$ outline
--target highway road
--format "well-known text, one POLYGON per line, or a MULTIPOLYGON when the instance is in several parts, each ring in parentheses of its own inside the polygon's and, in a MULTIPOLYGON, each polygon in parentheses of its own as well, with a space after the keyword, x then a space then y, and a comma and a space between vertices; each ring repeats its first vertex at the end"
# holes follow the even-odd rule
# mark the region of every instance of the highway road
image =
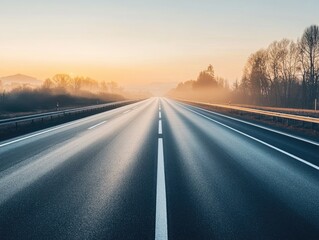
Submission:
POLYGON ((0 239, 186 239, 319 239, 319 143, 286 133, 253 124, 168 99, 151 98, 147 100, 5 141, 0 143, 0 239))

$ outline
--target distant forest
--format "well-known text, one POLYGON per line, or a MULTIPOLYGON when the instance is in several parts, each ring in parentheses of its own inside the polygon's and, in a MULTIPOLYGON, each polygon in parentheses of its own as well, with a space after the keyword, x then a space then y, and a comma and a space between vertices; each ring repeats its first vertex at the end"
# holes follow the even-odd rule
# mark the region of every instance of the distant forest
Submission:
POLYGON ((285 39, 279 41, 275 41, 266 48, 261 49, 250 55, 244 68, 241 80, 236 82, 230 87, 224 79, 215 77, 213 67, 209 66, 207 70, 201 72, 196 80, 192 80, 181 83, 174 89, 167 94, 170 96, 180 98, 216 102, 226 102, 269 106, 280 107, 305 108, 314 109, 315 99, 319 99, 319 26, 313 25, 305 29, 300 39, 296 41, 285 39))
POLYGON ((100 82, 91 78, 78 76, 72 77, 67 74, 57 74, 51 78, 46 79, 40 87, 33 87, 21 85, 9 91, 1 88, 1 82, 0 85, 0 89, 2 93, 0 96, 0 113, 21 112, 29 112, 54 109, 61 109, 71 107, 77 107, 124 100, 127 99, 133 99, 150 97, 148 93, 128 93, 115 82, 100 82))
POLYGON ((176 88, 168 92, 167 96, 170 97, 184 99, 200 101, 206 101, 218 103, 223 103, 230 100, 231 94, 231 90, 226 80, 215 76, 214 70, 212 65, 209 65, 207 70, 201 71, 198 76, 197 80, 191 80, 184 82, 179 83, 176 88))

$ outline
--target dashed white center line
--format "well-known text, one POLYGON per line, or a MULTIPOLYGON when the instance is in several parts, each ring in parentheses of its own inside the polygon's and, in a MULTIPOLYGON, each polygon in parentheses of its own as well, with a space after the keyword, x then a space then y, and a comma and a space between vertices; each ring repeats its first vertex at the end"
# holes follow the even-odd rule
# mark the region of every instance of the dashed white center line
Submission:
MULTIPOLYGON (((155 240, 168 240, 167 212, 166 194, 165 175, 164 159, 163 144, 163 138, 159 136, 158 141, 158 145, 157 168, 157 175, 156 198, 156 207, 155 230, 155 240)), ((159 103, 159 113, 158 134, 162 134, 161 107, 159 103)))
POLYGON ((107 121, 103 121, 99 123, 88 128, 88 130, 90 130, 105 123, 107 121))
POLYGON ((158 130, 158 134, 162 134, 162 120, 159 120, 158 130))
POLYGON ((157 173, 156 206, 155 239, 156 240, 168 240, 167 216, 166 192, 165 177, 164 162, 163 143, 163 139, 159 137, 158 142, 158 154, 157 173))

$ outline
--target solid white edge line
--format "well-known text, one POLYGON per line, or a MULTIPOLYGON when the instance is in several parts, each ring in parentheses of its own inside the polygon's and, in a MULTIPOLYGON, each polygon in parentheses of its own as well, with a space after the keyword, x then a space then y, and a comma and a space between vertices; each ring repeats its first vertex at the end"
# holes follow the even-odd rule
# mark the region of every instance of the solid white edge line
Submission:
MULTIPOLYGON (((59 129, 73 125, 88 120, 85 118, 81 118, 83 119, 76 120, 69 123, 64 124, 57 127, 56 127, 46 130, 33 134, 23 137, 0 144, 0 147, 2 147, 15 143, 31 138, 37 136, 54 131, 59 129)), ((118 110, 122 107, 113 109, 114 110, 118 110)), ((93 116, 88 116, 91 117, 93 116)))
POLYGON ((242 132, 229 126, 224 124, 220 122, 210 118, 202 114, 190 109, 186 108, 188 110, 196 114, 205 118, 218 124, 227 128, 240 134, 258 142, 266 146, 284 154, 288 156, 313 168, 317 170, 319 170, 319 166, 318 166, 307 161, 298 157, 283 150, 276 147, 261 140, 249 135, 242 132))
POLYGON ((166 194, 165 175, 164 159, 163 146, 163 139, 159 137, 158 142, 158 149, 157 170, 157 176, 156 197, 156 208, 155 229, 155 240, 168 240, 167 212, 166 194))
POLYGON ((158 130, 158 134, 162 134, 162 120, 159 120, 158 130))
POLYGON ((88 128, 88 130, 90 130, 105 123, 107 121, 103 121, 99 123, 88 128))
MULTIPOLYGON (((198 107, 190 105, 190 106, 203 111, 216 115, 227 118, 233 120, 250 125, 256 127, 273 132, 289 137, 299 140, 304 142, 309 143, 316 146, 319 146, 319 142, 312 141, 301 137, 295 136, 291 134, 280 131, 262 126, 260 125, 249 122, 239 119, 235 118, 225 115, 212 111, 208 110, 198 107)), ((180 105, 182 105, 181 103, 180 105)))
POLYGON ((37 136, 54 131, 59 129, 73 125, 81 122, 87 120, 85 119, 80 119, 80 120, 70 123, 64 124, 61 126, 56 127, 43 131, 33 134, 27 136, 14 140, 1 144, 0 143, 0 147, 2 147, 15 143, 31 138, 37 136))

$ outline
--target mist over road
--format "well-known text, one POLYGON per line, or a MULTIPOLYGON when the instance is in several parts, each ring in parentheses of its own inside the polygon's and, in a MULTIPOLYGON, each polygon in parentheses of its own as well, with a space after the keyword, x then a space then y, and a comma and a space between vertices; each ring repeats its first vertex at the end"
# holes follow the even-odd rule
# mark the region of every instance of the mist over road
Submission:
POLYGON ((102 113, 5 141, 0 143, 0 239, 319 239, 319 143, 273 130, 263 128, 202 109, 167 99, 153 98, 102 113))

